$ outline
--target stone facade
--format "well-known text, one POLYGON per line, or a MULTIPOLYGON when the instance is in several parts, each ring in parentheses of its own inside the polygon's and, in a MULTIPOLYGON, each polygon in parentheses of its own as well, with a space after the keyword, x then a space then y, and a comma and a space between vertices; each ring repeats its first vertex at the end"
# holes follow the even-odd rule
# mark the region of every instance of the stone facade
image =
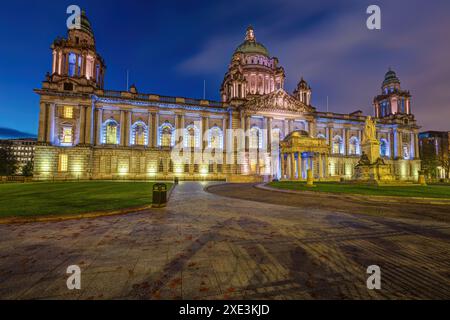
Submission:
MULTIPOLYGON (((309 165, 318 179, 329 180, 352 179, 361 154, 362 133, 366 117, 360 112, 342 114, 318 112, 311 104, 312 90, 305 80, 301 80, 292 95, 284 90, 285 74, 277 59, 270 56, 266 48, 256 41, 253 29, 249 27, 244 41, 234 53, 221 88, 221 102, 140 93, 134 85, 127 91, 112 91, 104 89, 105 64, 96 50, 94 36, 88 18, 82 13, 82 28, 69 30, 67 39, 59 39, 53 43, 53 67, 40 88, 35 90, 40 96, 39 130, 35 164, 35 179, 171 179, 175 177, 188 180, 232 180, 257 181, 265 178, 284 178, 279 150, 281 141, 293 132, 301 132, 310 138, 321 139, 328 149, 326 161, 312 158, 309 165), (173 151, 179 146, 183 147, 183 161, 173 157, 173 151), (203 153, 203 161, 193 161, 197 152, 203 153), (189 160, 185 153, 188 149, 194 152, 189 160), (205 149, 213 156, 205 161, 205 149)), ((377 118, 377 138, 380 142, 381 154, 397 179, 416 180, 420 166, 417 138, 419 128, 411 111, 410 94, 400 90, 400 82, 393 71, 389 71, 382 86, 382 95, 375 98, 374 105, 377 118), (398 103, 400 96, 408 101, 398 103), (383 104, 383 114, 378 111, 383 104)), ((305 175, 301 168, 294 172, 295 179, 303 179, 305 175)))

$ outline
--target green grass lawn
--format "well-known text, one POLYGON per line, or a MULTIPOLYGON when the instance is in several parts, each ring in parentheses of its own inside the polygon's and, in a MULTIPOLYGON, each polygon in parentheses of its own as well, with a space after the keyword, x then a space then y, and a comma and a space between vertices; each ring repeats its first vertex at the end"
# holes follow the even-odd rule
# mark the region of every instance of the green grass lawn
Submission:
POLYGON ((74 214, 86 213, 98 211, 108 211, 125 208, 130 208, 143 206, 151 204, 153 183, 145 182, 126 182, 95 181, 91 182, 70 182, 10 184, 0 184, 0 217, 29 216, 49 215, 74 214))
POLYGON ((446 185, 414 186, 375 186, 350 184, 332 183, 316 183, 316 187, 312 188, 308 188, 305 183, 299 182, 273 182, 269 184, 271 187, 290 190, 310 191, 319 192, 339 193, 384 196, 416 197, 429 198, 450 198, 450 186, 446 185))

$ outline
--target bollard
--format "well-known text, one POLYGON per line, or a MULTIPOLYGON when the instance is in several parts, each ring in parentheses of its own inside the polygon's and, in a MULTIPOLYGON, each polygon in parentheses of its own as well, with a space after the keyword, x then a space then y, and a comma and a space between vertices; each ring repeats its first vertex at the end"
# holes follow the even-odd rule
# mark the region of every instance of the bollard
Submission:
POLYGON ((310 187, 314 187, 314 182, 313 171, 311 170, 307 170, 307 185, 305 186, 310 187))
POLYGON ((427 186, 426 179, 425 180, 425 175, 421 174, 420 174, 418 179, 418 183, 422 186, 427 186))

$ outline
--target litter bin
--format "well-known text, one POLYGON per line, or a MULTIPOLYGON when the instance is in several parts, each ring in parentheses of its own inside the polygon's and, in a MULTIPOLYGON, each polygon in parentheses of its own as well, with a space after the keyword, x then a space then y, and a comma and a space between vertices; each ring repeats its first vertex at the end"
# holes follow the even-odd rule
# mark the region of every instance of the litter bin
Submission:
POLYGON ((153 191, 152 206, 158 208, 166 206, 167 202, 167 188, 166 184, 158 183, 153 186, 153 191))
POLYGON ((176 177, 174 179, 174 184, 177 185, 179 184, 179 179, 180 178, 176 177))

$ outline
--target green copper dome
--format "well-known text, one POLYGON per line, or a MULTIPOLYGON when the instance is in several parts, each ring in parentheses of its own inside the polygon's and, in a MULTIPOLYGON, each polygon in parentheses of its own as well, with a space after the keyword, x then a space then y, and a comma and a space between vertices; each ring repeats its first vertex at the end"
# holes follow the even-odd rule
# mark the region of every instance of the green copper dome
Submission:
POLYGON ((265 46, 258 42, 257 42, 255 37, 253 28, 250 26, 247 30, 246 38, 244 42, 235 50, 235 53, 239 53, 252 54, 250 53, 265 55, 263 56, 269 57, 269 53, 265 46))
POLYGON ((396 74, 393 70, 389 69, 390 70, 386 73, 385 78, 383 82, 383 86, 386 85, 393 83, 400 83, 400 82, 396 74))
POLYGON ((90 21, 89 20, 86 15, 85 11, 83 10, 82 9, 81 16, 81 30, 82 30, 89 34, 93 37, 94 36, 93 33, 90 21))

